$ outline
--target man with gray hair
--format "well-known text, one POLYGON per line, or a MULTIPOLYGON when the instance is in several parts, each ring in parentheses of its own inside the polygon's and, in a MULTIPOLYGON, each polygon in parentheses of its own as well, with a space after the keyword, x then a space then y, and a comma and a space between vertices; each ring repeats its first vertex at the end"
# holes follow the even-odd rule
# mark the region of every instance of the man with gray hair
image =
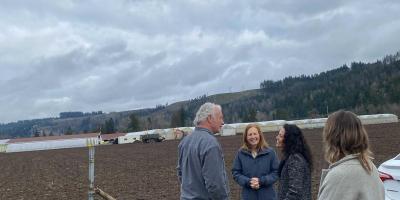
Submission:
POLYGON ((226 174, 224 159, 221 147, 214 134, 219 133, 224 124, 222 110, 220 105, 207 102, 201 106, 197 112, 194 120, 195 130, 181 141, 178 147, 178 163, 177 167, 178 177, 181 184, 180 191, 181 191, 180 200, 186 200, 194 199, 199 200, 224 200, 229 199, 229 189, 228 180, 226 174))

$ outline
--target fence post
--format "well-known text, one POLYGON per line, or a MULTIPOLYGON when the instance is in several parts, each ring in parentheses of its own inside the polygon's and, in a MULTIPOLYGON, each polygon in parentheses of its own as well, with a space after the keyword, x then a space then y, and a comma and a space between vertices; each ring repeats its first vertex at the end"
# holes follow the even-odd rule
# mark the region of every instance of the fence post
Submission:
POLYGON ((90 138, 88 139, 87 139, 86 143, 89 150, 89 184, 88 199, 90 200, 94 200, 95 189, 94 188, 94 163, 95 147, 96 143, 95 139, 91 138, 90 138))
POLYGON ((7 144, 0 144, 0 153, 4 153, 7 152, 7 144))

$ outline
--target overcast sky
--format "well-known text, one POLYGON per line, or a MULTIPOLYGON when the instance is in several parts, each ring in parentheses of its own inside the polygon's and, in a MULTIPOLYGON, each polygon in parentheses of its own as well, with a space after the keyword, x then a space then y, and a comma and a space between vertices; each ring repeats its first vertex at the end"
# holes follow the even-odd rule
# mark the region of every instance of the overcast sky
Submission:
POLYGON ((5 123, 19 120, 49 117, 57 117, 61 111, 79 111, 88 112, 101 110, 105 112, 139 109, 193 98, 197 96, 259 88, 260 82, 267 79, 278 80, 290 75, 313 74, 336 68, 354 61, 373 62, 388 54, 393 54, 400 50, 400 1, 361 0, 357 1, 283 0, 258 1, 254 0, 132 0, 123 1, 39 0, 33 1, 1 0, 0 8, 0 122, 5 123))

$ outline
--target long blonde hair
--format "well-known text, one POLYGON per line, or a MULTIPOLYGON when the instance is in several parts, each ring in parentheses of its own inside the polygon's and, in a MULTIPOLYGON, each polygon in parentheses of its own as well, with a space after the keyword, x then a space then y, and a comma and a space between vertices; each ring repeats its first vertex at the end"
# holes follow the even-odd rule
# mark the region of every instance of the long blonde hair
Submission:
POLYGON ((369 142, 368 135, 363 126, 360 120, 353 112, 347 111, 339 110, 330 115, 329 116, 323 131, 323 141, 325 149, 325 158, 329 163, 333 163, 339 160, 347 155, 354 154, 358 154, 358 159, 365 170, 369 173, 372 171, 370 160, 372 153, 369 149, 369 142))
POLYGON ((244 134, 243 132, 242 143, 243 143, 241 148, 245 150, 250 151, 251 147, 252 146, 248 143, 247 138, 248 130, 253 127, 256 128, 260 136, 259 142, 258 143, 256 147, 257 151, 258 150, 262 148, 266 148, 268 147, 268 143, 266 142, 263 134, 260 127, 256 124, 248 124, 245 129, 244 134))

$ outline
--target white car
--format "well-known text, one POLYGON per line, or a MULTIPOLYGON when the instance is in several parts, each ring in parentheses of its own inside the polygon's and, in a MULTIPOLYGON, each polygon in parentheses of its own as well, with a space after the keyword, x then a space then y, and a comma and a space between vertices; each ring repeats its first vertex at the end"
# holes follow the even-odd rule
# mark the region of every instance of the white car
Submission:
POLYGON ((380 165, 378 169, 380 177, 384 185, 385 191, 385 200, 400 200, 400 154, 396 156, 396 157, 384 162, 380 165))

